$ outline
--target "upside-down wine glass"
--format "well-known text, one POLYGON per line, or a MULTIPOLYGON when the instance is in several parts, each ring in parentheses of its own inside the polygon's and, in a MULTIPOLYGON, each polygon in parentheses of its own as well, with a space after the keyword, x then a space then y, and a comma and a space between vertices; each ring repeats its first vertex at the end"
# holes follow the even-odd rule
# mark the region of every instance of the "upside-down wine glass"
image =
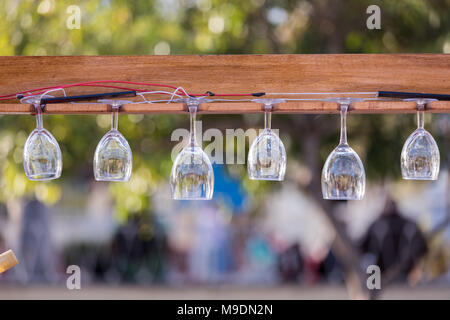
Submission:
POLYGON ((265 113, 264 117, 265 123, 265 127, 264 129, 253 142, 249 149, 248 160, 248 174, 250 179, 255 180, 263 180, 282 181, 284 178, 286 167, 286 153, 284 145, 280 138, 275 134, 271 128, 271 115, 275 104, 285 101, 278 99, 257 99, 253 102, 261 103, 263 104, 265 113))
POLYGON ((440 163, 440 153, 436 141, 428 131, 424 129, 424 111, 427 103, 433 100, 430 99, 408 99, 405 101, 415 101, 417 104, 417 124, 418 128, 408 137, 403 147, 401 155, 401 169, 403 179, 412 180, 435 180, 438 178, 440 163))
POLYGON ((187 107, 190 114, 190 138, 188 143, 177 156, 172 167, 170 179, 172 198, 176 200, 209 200, 213 197, 214 181, 214 176, 212 166, 210 160, 197 143, 195 129, 196 114, 199 103, 199 99, 195 98, 188 98, 186 101, 187 107))
POLYGON ((23 151, 23 163, 25 174, 29 180, 38 181, 42 181, 56 179, 61 176, 62 166, 62 155, 58 143, 51 133, 43 127, 41 97, 35 96, 33 97, 26 97, 21 99, 21 102, 33 105, 35 109, 37 127, 31 133, 25 143, 23 151))
POLYGON ((346 119, 347 111, 350 104, 353 99, 341 99, 334 100, 339 103, 340 108, 341 126, 340 143, 332 152, 328 157, 324 165, 322 172, 322 191, 324 199, 333 200, 360 200, 364 197, 366 180, 364 167, 359 157, 353 149, 347 144, 346 119))
POLYGON ((132 151, 127 141, 124 137, 118 130, 118 116, 119 110, 122 105, 131 102, 123 100, 99 100, 100 103, 110 104, 112 111, 111 130, 104 135, 96 147, 93 164, 93 168, 95 180, 100 181, 106 181, 125 182, 130 180, 132 169, 132 151))

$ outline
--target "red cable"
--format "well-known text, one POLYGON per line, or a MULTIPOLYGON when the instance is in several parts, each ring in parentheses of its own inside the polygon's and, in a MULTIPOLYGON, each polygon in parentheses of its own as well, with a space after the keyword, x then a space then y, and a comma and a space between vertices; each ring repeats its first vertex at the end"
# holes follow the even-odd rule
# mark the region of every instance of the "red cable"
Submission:
MULTIPOLYGON (((122 83, 129 84, 144 85, 149 86, 162 87, 174 89, 178 88, 170 85, 158 84, 149 83, 145 83, 126 81, 121 81, 107 80, 103 81, 97 80, 99 81, 93 81, 77 83, 63 85, 57 86, 53 86, 38 88, 30 90, 26 90, 18 92, 5 95, 1 95, 0 98, 12 96, 16 96, 18 94, 22 94, 26 93, 52 89, 61 88, 65 88, 81 86, 92 86, 93 84, 108 83, 122 83)), ((99 87, 103 87, 103 85, 98 85, 99 87)), ((138 90, 135 91, 139 91, 139 88, 138 90)), ((129 89, 131 88, 126 88, 129 89)))

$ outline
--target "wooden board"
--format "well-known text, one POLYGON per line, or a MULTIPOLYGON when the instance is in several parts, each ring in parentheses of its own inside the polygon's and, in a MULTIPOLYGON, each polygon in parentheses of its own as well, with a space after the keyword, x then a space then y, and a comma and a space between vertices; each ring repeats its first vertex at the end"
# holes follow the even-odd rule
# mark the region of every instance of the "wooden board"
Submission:
MULTIPOLYGON (((209 90, 216 93, 258 92, 319 92, 342 91, 376 91, 383 90, 440 93, 450 93, 450 54, 380 54, 366 55, 360 54, 298 55, 192 55, 170 56, 28 56, 0 57, 0 95, 32 88, 93 80, 123 80, 153 82, 181 86, 193 93, 203 93, 209 90)), ((83 88, 82 91, 99 91, 94 88, 83 88)))
MULTIPOLYGON (((356 102, 350 107, 349 112, 354 113, 413 113, 417 111, 415 102, 397 102, 375 101, 367 101, 365 102, 356 102)), ((333 102, 310 101, 293 101, 291 102, 281 103, 276 106, 274 113, 293 113, 306 114, 339 113, 338 104, 333 102)), ((262 113, 263 109, 261 104, 250 102, 217 102, 213 103, 201 103, 198 109, 198 113, 215 114, 250 113, 262 113)), ((105 104, 48 104, 43 111, 47 114, 102 114, 111 112, 111 107, 105 104)), ((153 104, 129 104, 123 105, 120 111, 121 113, 140 114, 179 113, 183 113, 187 112, 185 104, 179 103, 155 103, 153 104)), ((0 104, 0 114, 30 114, 34 113, 34 107, 30 105, 18 104, 0 104)), ((450 113, 450 101, 435 101, 427 104, 426 112, 433 113, 450 113)))
MULTIPOLYGON (((167 56, 52 56, 0 57, 0 95, 34 88, 97 80, 121 80, 160 83, 183 87, 191 93, 203 93, 210 91, 217 94, 257 92, 360 92, 385 90, 449 94, 450 88, 450 55, 442 54, 378 54, 374 55, 352 54, 335 54, 329 55, 319 54, 317 55, 189 55, 167 56)), ((374 101, 354 104, 352 112, 368 113, 415 112, 414 103, 374 101)), ((305 102, 295 101, 279 105, 277 112, 308 113, 330 113, 337 112, 337 104, 329 102, 305 102)), ((261 112, 260 105, 246 102, 203 104, 198 111, 208 113, 236 113, 261 112)), ((88 104, 47 105, 46 113, 103 113, 109 110, 106 105, 88 104)), ((135 105, 126 105, 122 111, 132 113, 172 113, 183 112, 185 106, 181 104, 135 105)), ((30 107, 11 104, 12 101, 3 101, 0 113, 30 113, 30 107)), ((431 103, 427 109, 431 112, 450 112, 449 102, 431 103)), ((68 88, 68 94, 75 94, 111 91, 103 88, 68 88)))

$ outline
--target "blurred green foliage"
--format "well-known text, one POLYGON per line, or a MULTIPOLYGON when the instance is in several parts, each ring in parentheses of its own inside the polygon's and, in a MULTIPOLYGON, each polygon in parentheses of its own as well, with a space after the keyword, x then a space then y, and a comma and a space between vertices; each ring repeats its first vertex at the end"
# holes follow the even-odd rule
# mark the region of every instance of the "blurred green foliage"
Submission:
MULTIPOLYGON (((322 0, 317 1, 271 0, 228 1, 208 0, 77 0, 67 1, 45 0, 1 0, 0 5, 0 55, 55 55, 188 54, 289 53, 349 53, 450 52, 450 0, 346 1, 322 0), (366 7, 374 3, 381 7, 382 30, 368 30, 366 26, 366 7), (81 29, 67 29, 66 22, 70 15, 67 11, 68 5, 78 5, 81 10, 81 29)), ((59 141, 63 154, 63 179, 49 183, 29 182, 23 174, 21 153, 27 136, 35 126, 34 118, 25 116, 0 116, 0 162, 2 167, 0 199, 4 202, 12 198, 32 196, 51 204, 57 202, 64 194, 60 187, 69 180, 87 189, 92 179, 92 159, 96 144, 109 128, 109 116, 45 116, 44 123, 59 141)), ((148 211, 151 207, 149 195, 168 177, 171 165, 170 152, 174 144, 167 143, 174 128, 188 126, 187 117, 170 115, 152 116, 131 115, 120 117, 119 128, 130 143, 133 153, 134 170, 131 183, 109 185, 116 202, 117 217, 123 221, 130 213, 148 211)), ((378 179, 390 176, 399 176, 398 159, 403 142, 414 127, 413 117, 379 115, 381 116, 354 116, 349 121, 349 138, 365 161, 369 179, 378 179)), ((336 125, 336 132, 325 136, 320 150, 323 161, 337 141, 338 121, 332 118, 336 125)), ((303 158, 299 154, 299 139, 291 139, 289 159, 303 158)), ((273 125, 282 128, 291 124, 286 117, 276 117, 273 125)), ((238 125, 249 126, 243 116, 233 116, 238 125)), ((220 118, 212 117, 207 119, 209 127, 220 123, 220 118)), ((265 184, 256 184, 251 187, 256 194, 265 184)), ((241 167, 235 175, 246 176, 245 167, 241 167)))

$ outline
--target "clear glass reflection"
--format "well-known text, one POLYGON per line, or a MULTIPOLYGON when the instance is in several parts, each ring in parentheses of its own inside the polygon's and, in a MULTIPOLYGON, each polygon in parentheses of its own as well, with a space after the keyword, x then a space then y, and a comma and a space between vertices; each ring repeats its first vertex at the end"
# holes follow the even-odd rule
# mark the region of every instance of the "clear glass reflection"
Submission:
POLYGON ((268 101, 265 105, 265 127, 264 129, 253 142, 249 149, 248 160, 248 174, 250 179, 255 180, 263 180, 282 181, 284 178, 286 167, 286 153, 284 145, 280 138, 271 130, 271 122, 272 102, 268 101))
POLYGON ((403 147, 401 155, 401 169, 403 179, 412 180, 435 180, 438 178, 440 163, 440 153, 436 142, 430 133, 424 129, 424 114, 425 102, 418 103, 417 122, 418 127, 407 139, 403 147))
POLYGON ((188 107, 190 115, 190 138, 189 143, 177 156, 172 167, 170 179, 172 198, 178 200, 209 200, 213 197, 214 181, 214 176, 212 166, 208 157, 203 151, 201 147, 197 144, 195 132, 195 121, 198 102, 196 99, 188 99, 188 107))
POLYGON ((42 111, 41 108, 40 101, 35 101, 36 117, 37 126, 36 129, 32 131, 25 143, 23 153, 23 164, 25 173, 28 179, 38 181, 42 181, 56 179, 61 176, 62 168, 62 156, 60 148, 56 140, 50 132, 43 127, 42 111))
POLYGON ((93 167, 94 172, 94 176, 97 181, 108 181, 125 182, 130 180, 132 169, 132 151, 127 141, 124 137, 118 130, 118 114, 120 106, 116 101, 112 106, 113 110, 111 126, 111 130, 102 137, 95 151, 93 167))
POLYGON ((360 200, 364 197, 366 180, 364 167, 359 157, 353 149, 347 144, 346 121, 346 116, 349 103, 340 103, 341 125, 341 130, 340 143, 328 157, 322 171, 322 191, 324 199, 335 200, 360 200))

